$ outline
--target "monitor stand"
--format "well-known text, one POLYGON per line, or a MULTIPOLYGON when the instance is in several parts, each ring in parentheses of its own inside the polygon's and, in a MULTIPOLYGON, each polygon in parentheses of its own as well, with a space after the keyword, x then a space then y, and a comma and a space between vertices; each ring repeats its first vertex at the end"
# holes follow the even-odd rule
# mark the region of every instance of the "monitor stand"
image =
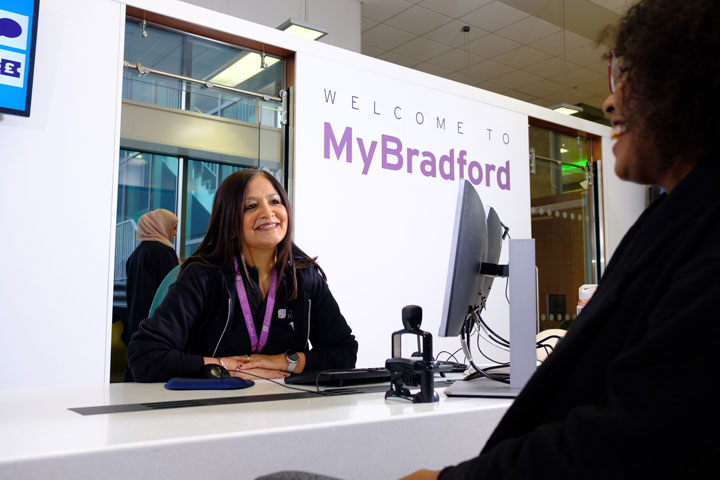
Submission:
POLYGON ((523 388, 514 388, 509 384, 507 384, 486 378, 476 378, 469 380, 460 380, 456 381, 445 390, 445 395, 449 397, 470 397, 493 398, 515 398, 523 388))
POLYGON ((454 397, 516 398, 536 368, 536 284, 534 239, 510 240, 509 253, 509 277, 510 319, 510 384, 484 378, 457 381, 445 390, 445 396, 454 397))

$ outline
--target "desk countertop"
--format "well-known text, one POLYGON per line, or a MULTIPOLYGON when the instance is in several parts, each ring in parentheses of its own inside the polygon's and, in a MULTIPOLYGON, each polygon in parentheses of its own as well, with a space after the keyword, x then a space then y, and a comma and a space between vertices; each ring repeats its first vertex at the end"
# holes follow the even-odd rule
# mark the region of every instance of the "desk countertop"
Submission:
POLYGON ((385 401, 383 392, 330 396, 311 396, 271 401, 232 403, 82 415, 69 408, 147 404, 155 402, 180 402, 229 398, 297 393, 267 381, 258 381, 254 387, 241 390, 202 391, 169 391, 160 384, 114 384, 96 387, 43 390, 3 390, 0 396, 0 478, 114 478, 124 478, 142 473, 149 478, 191 478, 200 475, 211 478, 248 478, 283 469, 300 469, 349 478, 391 478, 421 467, 439 468, 476 454, 511 402, 507 400, 445 397, 439 387, 440 403, 416 404, 385 401))

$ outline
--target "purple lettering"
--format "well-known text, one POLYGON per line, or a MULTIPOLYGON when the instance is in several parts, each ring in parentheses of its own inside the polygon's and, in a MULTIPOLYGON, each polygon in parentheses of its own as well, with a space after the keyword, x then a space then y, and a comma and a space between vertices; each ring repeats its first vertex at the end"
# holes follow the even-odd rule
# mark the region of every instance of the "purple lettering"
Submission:
POLYGON ((344 150, 346 150, 346 163, 352 163, 352 127, 346 127, 344 131, 339 144, 336 139, 332 126, 329 122, 324 122, 324 158, 329 159, 330 157, 330 145, 332 142, 333 149, 337 160, 339 160, 344 150))
POLYGON ((419 155, 419 150, 417 149, 412 148, 408 148, 406 153, 407 161, 407 171, 408 173, 412 173, 412 158, 419 155))
POLYGON ((497 169, 497 182, 500 189, 506 190, 510 190, 510 168, 509 161, 510 160, 506 161, 504 166, 502 166, 497 169), (503 175, 505 180, 503 182, 503 175))
POLYGON ((383 134, 381 138, 382 140, 382 168, 392 170, 398 170, 402 168, 403 160, 401 153, 402 149, 402 142, 398 138, 388 135, 383 134), (395 164, 388 161, 388 156, 392 156, 391 155, 396 157, 397 161, 395 164), (389 143, 394 143, 394 148, 390 148, 389 143))
POLYGON ((371 142, 369 152, 366 151, 363 139, 358 137, 357 140, 360 150, 361 156, 363 160, 363 167, 362 174, 367 175, 377 144, 376 140, 371 142))
POLYGON ((439 163, 439 167, 440 175, 443 179, 450 180, 454 180, 454 149, 450 149, 449 155, 444 155, 440 157, 439 163), (444 168, 445 165, 448 168, 444 168))
POLYGON ((468 176, 470 181, 475 185, 479 185, 482 181, 483 174, 482 167, 478 162, 471 161, 468 167, 468 176), (475 174, 472 172, 475 171, 475 174))
POLYGON ((436 158, 431 152, 427 151, 423 151, 422 154, 424 158, 420 165, 420 169, 422 174, 427 177, 436 177, 436 158))
POLYGON ((460 180, 465 178, 464 173, 464 168, 467 163, 465 156, 467 152, 465 150, 461 150, 459 153, 457 161, 459 168, 459 176, 460 180))
MULTIPOLYGON (((437 156, 430 151, 424 151, 411 147, 404 147, 401 138, 382 133, 380 140, 369 140, 353 136, 353 127, 343 127, 342 136, 337 136, 331 122, 324 122, 324 158, 329 159, 333 157, 339 161, 344 159, 346 163, 351 163, 356 140, 357 146, 362 162, 362 174, 367 176, 380 146, 380 168, 387 170, 398 171, 405 170, 409 175, 418 167, 423 176, 453 181, 456 179, 456 167, 458 179, 468 179, 473 185, 491 187, 494 176, 498 188, 502 190, 510 190, 510 160, 500 164, 482 163, 468 159, 468 150, 461 149, 451 148, 443 155, 437 156), (420 165, 413 165, 414 161, 420 165)), ((394 115, 399 118, 400 107, 394 107, 394 115)), ((509 135, 505 133, 502 140, 509 142, 509 135)), ((375 102, 372 109, 377 112, 375 102)), ((489 136, 493 130, 488 129, 489 136)), ((0 67, 5 64, 0 61, 0 67)))
POLYGON ((486 167, 485 176, 486 186, 490 187, 490 176, 492 172, 496 169, 496 166, 488 163, 485 167, 486 167))

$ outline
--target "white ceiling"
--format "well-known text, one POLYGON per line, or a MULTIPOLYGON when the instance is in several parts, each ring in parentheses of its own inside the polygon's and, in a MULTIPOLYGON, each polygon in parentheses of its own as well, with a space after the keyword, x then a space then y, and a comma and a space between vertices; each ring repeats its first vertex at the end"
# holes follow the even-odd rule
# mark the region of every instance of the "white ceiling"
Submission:
POLYGON ((610 49, 605 45, 596 45, 595 41, 601 29, 607 24, 616 22, 635 0, 363 0, 361 8, 362 20, 361 48, 363 54, 546 107, 562 103, 582 103, 599 108, 608 94, 607 63, 602 56, 610 49), (468 33, 461 31, 465 25, 471 27, 468 33), (565 62, 563 62, 563 37, 565 46, 565 62))

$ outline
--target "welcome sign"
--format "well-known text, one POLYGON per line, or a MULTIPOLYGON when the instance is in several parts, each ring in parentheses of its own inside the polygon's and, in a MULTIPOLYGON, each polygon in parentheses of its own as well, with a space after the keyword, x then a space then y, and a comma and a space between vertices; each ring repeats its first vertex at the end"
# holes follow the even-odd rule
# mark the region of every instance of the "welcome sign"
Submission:
MULTIPOLYGON (((401 328, 401 308, 411 303, 423 307, 423 328, 436 336, 436 351, 459 349, 458 339, 437 339, 447 276, 458 182, 466 178, 476 187, 486 207, 494 207, 514 238, 530 238, 530 212, 527 116, 480 101, 484 92, 372 59, 372 68, 338 63, 311 55, 297 54, 294 196, 296 240, 299 246, 315 257, 328 275, 329 285, 360 344, 358 366, 381 366, 390 355, 390 335, 401 328), (465 92, 464 96, 452 92, 459 87, 465 92)), ((504 295, 505 281, 498 280, 488 303, 487 319, 502 332, 507 332, 508 305, 504 295)), ((501 261, 507 262, 507 244, 501 261)))
POLYGON ((6 113, 24 116, 30 116, 32 85, 38 16, 39 0, 4 0, 0 6, 0 113, 6 113))

